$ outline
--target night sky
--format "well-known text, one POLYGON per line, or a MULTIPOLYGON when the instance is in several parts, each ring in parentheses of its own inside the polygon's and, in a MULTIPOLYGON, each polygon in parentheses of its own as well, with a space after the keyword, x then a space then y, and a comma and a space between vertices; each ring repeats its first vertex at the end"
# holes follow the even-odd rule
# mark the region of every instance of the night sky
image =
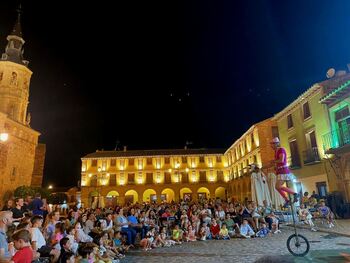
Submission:
MULTIPOLYGON (((34 72, 31 81, 29 110, 32 116, 31 127, 41 132, 40 141, 47 145, 44 185, 66 186, 75 185, 80 178, 80 157, 97 149, 113 150, 119 140, 119 147, 126 145, 131 149, 183 148, 187 140, 192 148, 227 148, 253 124, 269 117, 281 110, 314 83, 325 79, 327 68, 345 69, 350 60, 350 1, 294 1, 131 1, 117 1, 114 6, 108 1, 29 1, 22 1, 23 11, 22 28, 25 41, 25 59, 30 61, 29 67, 34 72)), ((2 0, 0 4, 0 48, 2 53, 7 42, 6 37, 11 31, 16 19, 16 0, 2 0)))

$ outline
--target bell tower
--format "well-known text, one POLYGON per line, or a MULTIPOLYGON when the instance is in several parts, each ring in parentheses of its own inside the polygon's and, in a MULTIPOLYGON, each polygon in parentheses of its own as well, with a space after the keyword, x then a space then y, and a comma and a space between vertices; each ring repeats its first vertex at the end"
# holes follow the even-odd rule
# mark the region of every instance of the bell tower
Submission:
POLYGON ((25 125, 29 126, 30 120, 30 116, 27 117, 27 109, 29 101, 29 85, 32 72, 28 67, 29 62, 23 59, 23 55, 24 51, 23 46, 25 42, 22 37, 21 20, 21 11, 19 7, 16 22, 11 33, 7 37, 8 42, 4 52, 0 60, 0 111, 6 114, 8 118, 25 125))

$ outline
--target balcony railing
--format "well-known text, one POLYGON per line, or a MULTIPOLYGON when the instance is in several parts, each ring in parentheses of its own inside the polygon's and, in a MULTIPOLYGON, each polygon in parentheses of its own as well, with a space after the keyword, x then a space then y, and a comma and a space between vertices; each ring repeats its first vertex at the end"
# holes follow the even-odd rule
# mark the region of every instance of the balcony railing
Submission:
POLYGON ((317 147, 313 147, 309 149, 308 149, 305 151, 303 151, 303 160, 304 164, 311 164, 320 162, 321 158, 320 160, 319 152, 317 147))
POLYGON ((301 168, 301 164, 300 157, 299 155, 293 155, 295 156, 290 156, 288 159, 289 168, 292 169, 297 169, 301 168))
POLYGON ((329 133, 326 134, 322 136, 323 144, 324 151, 326 152, 332 149, 336 149, 344 146, 350 144, 350 125, 348 125, 348 129, 339 129, 333 130, 329 133))

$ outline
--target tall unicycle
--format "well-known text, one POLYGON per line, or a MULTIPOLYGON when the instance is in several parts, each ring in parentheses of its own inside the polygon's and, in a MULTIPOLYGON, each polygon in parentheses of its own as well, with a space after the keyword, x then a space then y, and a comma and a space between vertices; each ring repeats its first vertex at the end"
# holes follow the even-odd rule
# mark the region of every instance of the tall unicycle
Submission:
MULTIPOLYGON (((302 257, 303 257, 309 252, 310 246, 309 242, 305 236, 298 234, 297 228, 296 227, 294 211, 294 203, 293 201, 290 205, 292 214, 294 233, 288 237, 287 242, 287 247, 289 251, 293 256, 302 257)), ((291 200, 290 195, 289 198, 291 200)))

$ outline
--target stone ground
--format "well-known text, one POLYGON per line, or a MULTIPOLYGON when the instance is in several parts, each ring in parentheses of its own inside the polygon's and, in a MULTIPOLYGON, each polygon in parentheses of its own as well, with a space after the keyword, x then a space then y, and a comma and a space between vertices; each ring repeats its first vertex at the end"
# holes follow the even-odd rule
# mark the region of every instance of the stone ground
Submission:
POLYGON ((217 263, 226 262, 242 262, 246 263, 253 262, 257 259, 265 255, 281 255, 292 258, 296 262, 317 262, 321 263, 330 262, 334 263, 347 262, 340 255, 341 252, 350 253, 350 237, 340 236, 333 233, 317 232, 312 232, 307 229, 299 229, 300 233, 307 237, 311 246, 309 254, 303 258, 294 258, 290 256, 286 246, 286 241, 289 235, 292 234, 292 229, 287 226, 281 227, 282 233, 266 238, 240 239, 232 239, 228 241, 198 241, 175 246, 168 248, 159 248, 146 252, 137 249, 130 251, 125 258, 120 262, 125 263, 139 263, 155 262, 160 263, 164 262, 169 263, 175 263, 184 262, 189 263, 202 262, 200 263, 213 262, 217 263))

